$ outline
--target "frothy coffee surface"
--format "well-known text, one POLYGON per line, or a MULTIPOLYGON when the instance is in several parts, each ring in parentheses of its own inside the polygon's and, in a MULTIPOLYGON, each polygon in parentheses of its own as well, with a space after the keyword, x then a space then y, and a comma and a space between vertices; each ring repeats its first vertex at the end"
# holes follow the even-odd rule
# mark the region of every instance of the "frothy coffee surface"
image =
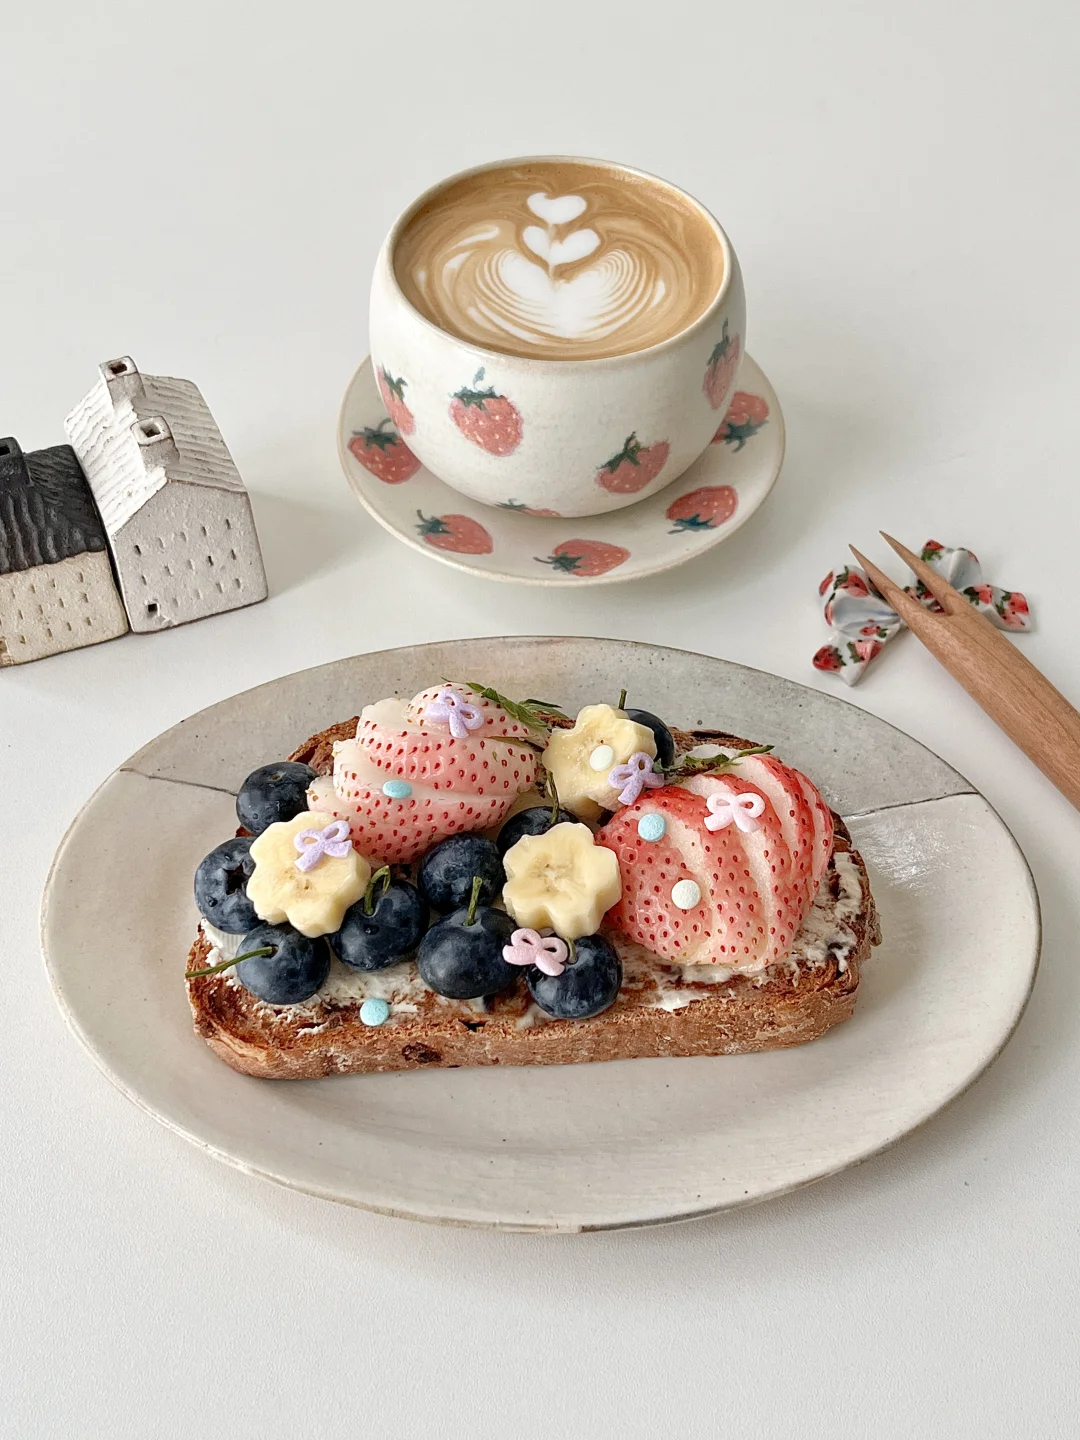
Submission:
POLYGON ((711 304, 724 280, 723 251, 713 224, 692 202, 664 184, 604 166, 573 162, 534 162, 482 172, 451 184, 419 208, 399 238, 393 258, 396 277, 408 301, 437 327, 480 346, 517 356, 575 360, 619 355, 647 348, 686 328, 711 304))

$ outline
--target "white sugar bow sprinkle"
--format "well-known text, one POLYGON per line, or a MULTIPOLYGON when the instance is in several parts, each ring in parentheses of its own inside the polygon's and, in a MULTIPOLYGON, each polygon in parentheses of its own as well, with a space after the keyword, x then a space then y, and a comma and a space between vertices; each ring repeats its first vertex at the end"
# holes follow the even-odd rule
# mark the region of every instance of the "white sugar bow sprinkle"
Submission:
POLYGON ((524 928, 513 931, 509 944, 503 948, 503 959, 510 964, 523 966, 534 965, 544 973, 551 976, 558 976, 562 974, 569 956, 569 950, 565 941, 553 935, 541 935, 538 931, 524 928))
POLYGON ((295 862, 296 867, 307 873, 325 856, 343 858, 351 850, 350 827, 347 821, 337 820, 324 828, 310 828, 300 831, 294 838, 294 845, 300 856, 295 862))
POLYGON ((714 833, 734 823, 741 832, 748 833, 761 829, 760 817, 765 810, 765 801, 761 795, 751 792, 738 793, 725 792, 711 794, 706 802, 709 813, 704 822, 706 828, 714 833))
POLYGON ((460 692, 450 687, 446 687, 424 706, 424 719, 437 723, 448 724, 452 737, 459 740, 466 738, 469 732, 477 729, 483 724, 484 718, 481 709, 472 703, 460 692))

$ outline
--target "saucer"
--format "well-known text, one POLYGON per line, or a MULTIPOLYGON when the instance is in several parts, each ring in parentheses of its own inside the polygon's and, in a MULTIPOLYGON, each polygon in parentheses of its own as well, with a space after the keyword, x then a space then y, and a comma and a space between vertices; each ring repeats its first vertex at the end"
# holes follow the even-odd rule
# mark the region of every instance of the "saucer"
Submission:
POLYGON ((757 364, 747 355, 742 362, 735 396, 711 446, 682 476, 664 489, 631 506, 599 516, 566 519, 527 510, 511 494, 497 507, 486 506, 453 490, 418 462, 396 434, 376 385, 370 357, 365 358, 345 393, 338 426, 339 453, 346 476, 358 499, 382 526, 417 551, 473 574, 520 584, 562 586, 629 581, 674 568, 727 539, 760 507, 778 477, 785 450, 784 422, 775 392, 757 364))

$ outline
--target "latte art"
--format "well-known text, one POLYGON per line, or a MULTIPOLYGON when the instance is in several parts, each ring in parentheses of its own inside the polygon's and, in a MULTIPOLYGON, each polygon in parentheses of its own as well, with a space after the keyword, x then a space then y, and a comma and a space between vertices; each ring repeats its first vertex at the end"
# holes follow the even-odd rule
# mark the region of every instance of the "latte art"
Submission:
POLYGON ((718 293, 724 277, 723 250, 710 218, 685 196, 661 183, 607 166, 545 161, 489 170, 452 183, 424 204, 408 221, 394 252, 395 277, 409 302, 433 324, 469 342, 504 353, 554 359, 586 359, 625 354, 647 348, 683 330, 705 311, 718 293))

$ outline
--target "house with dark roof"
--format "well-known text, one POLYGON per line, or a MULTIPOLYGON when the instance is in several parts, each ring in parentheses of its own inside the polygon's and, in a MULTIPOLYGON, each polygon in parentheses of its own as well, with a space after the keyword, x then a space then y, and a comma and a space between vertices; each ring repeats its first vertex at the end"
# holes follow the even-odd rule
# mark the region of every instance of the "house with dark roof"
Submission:
POLYGON ((113 575, 104 528, 74 450, 66 444, 24 454, 14 437, 0 439, 0 666, 10 666, 115 638, 129 629, 113 575))

